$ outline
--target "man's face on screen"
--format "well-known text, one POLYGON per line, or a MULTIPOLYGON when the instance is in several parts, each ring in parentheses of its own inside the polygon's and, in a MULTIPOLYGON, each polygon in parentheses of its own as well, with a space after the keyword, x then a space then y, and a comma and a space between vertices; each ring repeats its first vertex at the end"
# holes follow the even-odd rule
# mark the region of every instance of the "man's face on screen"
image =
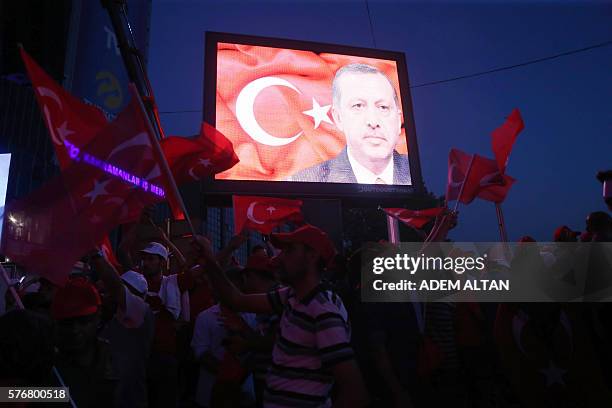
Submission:
POLYGON ((346 73, 338 79, 338 86, 340 98, 338 105, 333 107, 332 113, 337 127, 344 132, 349 148, 356 159, 364 165, 373 162, 390 159, 400 136, 401 128, 401 112, 395 102, 393 88, 387 79, 381 74, 346 73))

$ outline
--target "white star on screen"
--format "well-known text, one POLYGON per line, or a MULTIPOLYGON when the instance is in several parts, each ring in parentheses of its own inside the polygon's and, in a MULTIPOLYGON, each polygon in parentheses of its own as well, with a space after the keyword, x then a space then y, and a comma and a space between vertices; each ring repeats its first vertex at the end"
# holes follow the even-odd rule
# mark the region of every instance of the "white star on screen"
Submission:
POLYGON ((317 129, 322 122, 326 122, 330 124, 333 124, 328 115, 328 112, 331 107, 331 105, 320 106, 313 96, 312 101, 313 106, 311 110, 304 111, 303 114, 310 116, 314 119, 314 129, 317 129))

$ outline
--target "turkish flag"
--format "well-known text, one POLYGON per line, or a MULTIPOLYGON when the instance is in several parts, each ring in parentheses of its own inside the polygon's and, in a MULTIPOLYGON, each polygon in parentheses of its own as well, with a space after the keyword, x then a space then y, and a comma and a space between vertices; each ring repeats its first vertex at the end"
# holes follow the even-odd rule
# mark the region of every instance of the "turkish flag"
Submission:
POLYGON ((421 229, 425 225, 436 218, 440 214, 444 211, 444 207, 433 208, 420 210, 412 210, 401 208, 383 208, 384 212, 404 223, 404 224, 417 229, 421 229))
POLYGON ((10 203, 6 207, 6 222, 2 244, 2 252, 29 271, 37 273, 58 284, 63 284, 75 262, 98 245, 113 228, 120 224, 137 220, 145 206, 161 201, 165 198, 164 188, 166 184, 161 175, 160 167, 151 145, 151 136, 147 133, 146 119, 135 97, 114 122, 110 123, 84 147, 78 148, 68 142, 69 146, 76 149, 70 165, 59 175, 26 197, 10 203))
MULTIPOLYGON (((34 90, 35 95, 54 146, 59 165, 62 170, 68 168, 73 162, 70 156, 71 152, 76 155, 76 149, 88 144, 98 132, 102 131, 108 122, 100 109, 86 103, 69 93, 46 73, 24 49, 20 47, 20 52, 34 90)), ((113 265, 119 265, 113 253, 109 240, 106 235, 100 243, 100 245, 113 265)))
POLYGON ((274 228, 289 221, 302 222, 303 216, 301 211, 302 201, 277 198, 250 196, 235 196, 234 194, 233 199, 234 219, 235 231, 239 232, 246 228, 258 231, 264 234, 270 234, 274 228))
MULTIPOLYGON (((36 97, 54 145, 60 168, 64 169, 70 165, 72 161, 70 154, 76 154, 76 149, 87 145, 108 123, 102 111, 94 106, 85 103, 65 90, 56 82, 21 48, 21 55, 34 88, 36 97)), ((184 219, 180 206, 173 194, 169 194, 168 199, 175 219, 184 219)))
MULTIPOLYGON (((218 43, 217 58, 216 128, 230 139, 240 160, 237 165, 217 175, 216 179, 262 180, 284 180, 298 171, 334 157, 347 145, 344 134, 337 129, 333 122, 331 113, 332 95, 331 83, 337 70, 350 63, 364 63, 380 69, 390 80, 400 98, 397 69, 394 61, 306 51, 223 43, 218 43)), ((396 150, 404 155, 407 151, 403 129, 396 150)))
POLYGON ((25 65, 46 125, 53 143, 60 167, 64 169, 71 164, 70 152, 65 143, 66 140, 76 147, 82 147, 88 144, 98 132, 102 130, 107 124, 106 118, 98 108, 86 104, 68 92, 57 83, 30 57, 24 49, 20 47, 20 53, 25 65))
POLYGON ((235 153, 231 142, 221 133, 209 124, 202 122, 200 133, 198 136, 190 138, 175 136, 162 139, 160 143, 165 157, 177 183, 199 180, 213 175, 233 167, 239 160, 235 153))
POLYGON ((104 236, 99 246, 102 251, 103 251, 106 258, 113 266, 119 270, 121 270, 121 265, 116 257, 111 244, 110 240, 108 236, 104 236))
POLYGON ((500 172, 496 161, 481 156, 476 154, 471 155, 457 149, 451 149, 449 156, 449 162, 446 198, 447 201, 460 199, 458 200, 466 205, 471 202, 477 197, 485 200, 499 203, 504 200, 515 180, 511 177, 500 172), (462 184, 466 184, 465 185, 461 193, 462 184))
POLYGON ((503 124, 492 132, 492 147, 496 160, 498 166, 502 173, 504 173, 507 165, 509 156, 518 134, 524 129, 524 124, 519 109, 514 109, 503 124))

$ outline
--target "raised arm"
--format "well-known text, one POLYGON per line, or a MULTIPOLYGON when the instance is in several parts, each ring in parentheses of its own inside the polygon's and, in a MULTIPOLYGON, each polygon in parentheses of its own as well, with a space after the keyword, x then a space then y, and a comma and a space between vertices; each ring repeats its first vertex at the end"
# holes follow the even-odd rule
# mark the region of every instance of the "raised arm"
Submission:
POLYGON ((105 288, 112 297, 118 301, 118 306, 122 311, 126 311, 126 304, 125 287, 121 281, 118 273, 103 255, 102 251, 99 251, 96 255, 92 256, 91 261, 94 268, 99 275, 100 279, 104 282, 105 288))
POLYGON ((269 313, 273 311, 267 294, 244 294, 232 284, 223 272, 217 258, 214 254, 209 240, 202 236, 195 236, 195 242, 200 252, 199 263, 207 274, 214 293, 221 302, 231 306, 234 310, 239 311, 259 313, 269 313))

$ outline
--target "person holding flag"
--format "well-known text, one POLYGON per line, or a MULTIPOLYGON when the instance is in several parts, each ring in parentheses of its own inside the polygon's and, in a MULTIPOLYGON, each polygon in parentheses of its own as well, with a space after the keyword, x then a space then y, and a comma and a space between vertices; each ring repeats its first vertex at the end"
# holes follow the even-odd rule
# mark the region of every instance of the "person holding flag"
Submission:
POLYGON ((355 361, 353 351, 350 345, 350 329, 347 313, 341 299, 321 281, 321 274, 326 264, 332 260, 336 251, 331 241, 325 232, 311 225, 305 225, 290 233, 271 233, 271 243, 282 250, 279 259, 283 267, 282 280, 289 285, 263 294, 244 294, 227 279, 220 268, 212 251, 210 242, 204 237, 197 236, 195 242, 201 249, 200 262, 207 271, 212 287, 222 301, 237 311, 248 311, 258 313, 277 313, 280 317, 279 331, 272 354, 272 365, 267 375, 264 397, 264 406, 284 407, 330 407, 332 385, 337 389, 334 405, 344 407, 358 407, 367 405, 368 398, 360 371, 355 361))

